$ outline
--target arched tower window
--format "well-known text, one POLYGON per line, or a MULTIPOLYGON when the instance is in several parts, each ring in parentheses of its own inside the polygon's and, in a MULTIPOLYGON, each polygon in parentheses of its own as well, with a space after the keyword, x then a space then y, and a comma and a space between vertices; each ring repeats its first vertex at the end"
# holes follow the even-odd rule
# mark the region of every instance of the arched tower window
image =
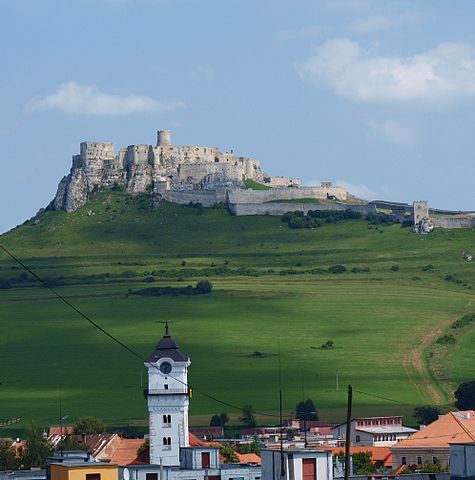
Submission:
POLYGON ((163 415, 163 423, 167 423, 167 415, 163 415))
POLYGON ((167 418, 167 423, 171 423, 171 415, 168 415, 167 418))
POLYGON ((167 445, 167 438, 165 437, 163 437, 163 445, 167 445))
POLYGON ((167 440, 167 445, 171 445, 171 437, 168 437, 167 440))

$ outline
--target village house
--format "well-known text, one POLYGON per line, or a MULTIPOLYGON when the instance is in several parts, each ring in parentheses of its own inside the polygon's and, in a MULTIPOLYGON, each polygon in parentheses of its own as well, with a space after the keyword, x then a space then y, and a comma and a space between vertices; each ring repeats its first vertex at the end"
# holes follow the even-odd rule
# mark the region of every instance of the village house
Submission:
MULTIPOLYGON (((402 416, 389 416, 387 417, 367 417, 355 418, 351 420, 350 431, 350 440, 352 445, 361 446, 384 446, 388 447, 394 445, 408 437, 417 430, 402 425, 402 416)), ((346 436, 346 423, 335 425, 332 429, 334 439, 345 440, 346 436)))
POLYGON ((402 465, 414 466, 421 465, 426 462, 437 464, 438 463, 445 467, 449 467, 450 444, 470 442, 475 442, 475 413, 472 409, 467 411, 450 412, 442 416, 437 420, 415 433, 410 437, 391 447, 391 451, 393 455, 393 466, 396 468, 402 465))

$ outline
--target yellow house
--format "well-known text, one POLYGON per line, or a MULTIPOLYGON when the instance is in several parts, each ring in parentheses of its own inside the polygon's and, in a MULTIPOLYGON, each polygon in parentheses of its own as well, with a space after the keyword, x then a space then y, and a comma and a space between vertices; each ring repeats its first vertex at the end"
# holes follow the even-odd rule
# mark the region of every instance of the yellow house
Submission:
POLYGON ((118 480, 118 466, 111 464, 99 462, 87 462, 83 463, 52 463, 50 466, 50 480, 118 480))

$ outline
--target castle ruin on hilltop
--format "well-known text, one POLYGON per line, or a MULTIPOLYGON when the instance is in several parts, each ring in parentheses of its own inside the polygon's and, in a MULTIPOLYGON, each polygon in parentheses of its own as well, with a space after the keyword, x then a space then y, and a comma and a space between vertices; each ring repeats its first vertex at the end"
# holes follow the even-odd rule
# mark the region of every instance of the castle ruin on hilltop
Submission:
POLYGON ((116 156, 113 143, 93 142, 88 141, 80 143, 80 153, 73 156, 71 172, 60 181, 56 195, 50 206, 55 210, 75 211, 86 203, 91 193, 100 188, 122 185, 131 193, 151 192, 167 200, 177 203, 199 203, 208 206, 221 202, 230 202, 234 195, 242 203, 251 203, 257 200, 264 201, 305 198, 346 200, 348 196, 346 189, 326 182, 317 187, 299 187, 299 179, 279 176, 271 176, 262 171, 258 161, 247 157, 238 156, 232 152, 222 152, 216 147, 206 147, 194 145, 172 145, 170 130, 162 130, 157 132, 157 142, 155 146, 145 144, 133 145, 120 149, 116 156), (245 182, 250 180, 269 186, 269 190, 256 190, 248 189, 245 182))
POLYGON ((149 193, 154 200, 162 199, 179 204, 200 204, 207 207, 222 203, 227 205, 231 213, 238 215, 281 215, 290 211, 298 211, 306 214, 311 210, 351 210, 366 215, 370 213, 387 215, 397 222, 413 221, 415 230, 420 233, 427 233, 435 227, 446 228, 475 228, 475 212, 448 211, 429 208, 427 202, 416 202, 412 205, 404 203, 385 201, 361 201, 350 195, 344 187, 334 185, 330 182, 323 182, 318 186, 301 186, 298 178, 272 176, 261 170, 259 161, 229 152, 222 152, 216 147, 189 145, 173 145, 169 130, 162 130, 157 133, 157 146, 142 144, 121 148, 116 155, 113 143, 95 142, 81 142, 79 154, 73 156, 70 173, 61 180, 54 198, 48 208, 72 212, 85 205, 93 192, 102 188, 121 186, 131 194, 149 193))

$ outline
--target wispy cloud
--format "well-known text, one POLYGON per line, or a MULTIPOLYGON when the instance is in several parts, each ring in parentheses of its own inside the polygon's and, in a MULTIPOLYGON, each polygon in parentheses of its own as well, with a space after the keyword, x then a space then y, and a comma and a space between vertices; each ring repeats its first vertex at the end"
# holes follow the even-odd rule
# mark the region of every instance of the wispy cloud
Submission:
POLYGON ((178 100, 172 101, 158 101, 150 97, 135 95, 134 94, 123 96, 102 92, 97 87, 89 85, 84 85, 74 82, 68 82, 58 87, 57 91, 44 97, 31 100, 26 107, 27 111, 31 112, 45 110, 59 110, 66 113, 72 114, 96 116, 114 116, 145 112, 164 113, 184 107, 184 103, 178 100))
POLYGON ((352 13, 356 11, 361 11, 369 9, 373 3, 372 0, 322 0, 322 4, 328 9, 344 11, 347 11, 352 13))
POLYGON ((375 189, 364 184, 357 184, 353 183, 343 180, 337 180, 335 184, 346 188, 348 192, 358 198, 366 200, 373 200, 377 198, 381 198, 388 195, 387 194, 386 188, 381 189, 381 191, 375 189))
POLYGON ((388 120, 383 122, 369 121, 367 122, 366 139, 371 142, 386 143, 405 146, 410 146, 414 144, 417 136, 415 130, 410 126, 394 120, 388 120))
POLYGON ((372 15, 356 19, 350 26, 350 30, 352 33, 361 34, 387 30, 416 24, 422 21, 423 17, 420 13, 413 11, 406 11, 408 12, 395 13, 390 15, 386 14, 372 15))
POLYGON ((314 53, 305 60, 294 67, 302 79, 309 84, 326 86, 332 89, 338 96, 364 102, 392 102, 427 101, 438 99, 451 99, 463 97, 475 96, 475 51, 470 45, 459 43, 443 43, 431 50, 406 57, 377 56, 374 52, 364 52, 358 44, 346 38, 336 38, 327 41, 316 47, 314 53))
POLYGON ((214 78, 215 74, 215 72, 213 68, 208 66, 202 65, 197 65, 189 69, 188 73, 191 78, 197 79, 201 79, 210 80, 214 78))

